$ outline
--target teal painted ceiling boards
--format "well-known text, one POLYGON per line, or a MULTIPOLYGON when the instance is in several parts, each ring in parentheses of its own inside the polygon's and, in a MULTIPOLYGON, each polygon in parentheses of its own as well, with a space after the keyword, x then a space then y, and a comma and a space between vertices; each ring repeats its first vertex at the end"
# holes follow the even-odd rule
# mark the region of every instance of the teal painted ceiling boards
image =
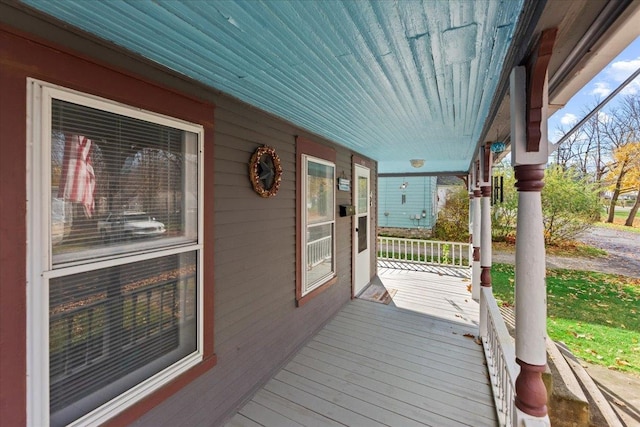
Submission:
POLYGON ((490 108, 517 20, 524 0, 442 1, 438 0, 338 1, 251 1, 231 0, 209 1, 75 1, 25 0, 28 5, 264 110, 379 161, 381 172, 460 172, 468 169, 490 108), (426 159, 424 167, 413 169, 409 159, 426 159))

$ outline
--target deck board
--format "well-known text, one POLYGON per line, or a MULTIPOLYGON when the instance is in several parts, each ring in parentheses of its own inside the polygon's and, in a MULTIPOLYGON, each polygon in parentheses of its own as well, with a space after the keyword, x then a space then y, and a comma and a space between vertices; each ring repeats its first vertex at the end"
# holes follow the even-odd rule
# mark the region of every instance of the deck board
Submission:
POLYGON ((414 389, 416 383, 421 386, 430 388, 434 394, 439 392, 451 394, 453 399, 466 399, 486 404, 486 394, 483 390, 483 386, 470 388, 468 383, 460 384, 451 380, 451 375, 440 370, 434 370, 429 367, 419 366, 412 366, 408 364, 397 366, 386 361, 357 355, 348 351, 326 346, 317 346, 313 345, 300 354, 314 351, 310 355, 317 359, 350 371, 356 374, 362 374, 390 385, 399 384, 405 389, 414 389))
POLYGON ((482 348, 474 339, 478 331, 479 308, 467 288, 469 281, 464 275, 448 276, 438 273, 380 268, 379 277, 386 288, 397 290, 391 303, 387 305, 356 299, 349 303, 320 331, 228 422, 227 427, 240 426, 382 426, 414 427, 427 426, 496 426, 497 420, 482 348))
POLYGON ((378 350, 386 355, 402 358, 404 360, 413 361, 418 364, 425 359, 431 362, 436 362, 445 368, 450 365, 455 371, 460 370, 479 373, 482 379, 485 370, 473 362, 474 351, 456 352, 453 344, 445 343, 436 347, 432 346, 433 340, 428 343, 423 339, 410 336, 403 337, 402 332, 396 331, 390 334, 382 328, 370 330, 365 326, 356 329, 349 325, 338 322, 334 322, 332 326, 325 329, 318 335, 347 339, 347 344, 362 347, 370 351, 378 350), (379 335, 389 334, 384 341, 380 340, 379 335), (342 332, 337 330, 344 325, 342 332), (405 355, 416 358, 404 358, 405 355), (335 332, 332 328, 336 328, 335 332))
POLYGON ((280 413, 286 417, 308 427, 339 427, 344 425, 330 419, 322 415, 270 392, 263 389, 256 393, 252 400, 280 413))
POLYGON ((302 425, 272 409, 267 405, 262 405, 253 400, 252 400, 243 407, 243 415, 263 426, 268 427, 301 427, 302 425))

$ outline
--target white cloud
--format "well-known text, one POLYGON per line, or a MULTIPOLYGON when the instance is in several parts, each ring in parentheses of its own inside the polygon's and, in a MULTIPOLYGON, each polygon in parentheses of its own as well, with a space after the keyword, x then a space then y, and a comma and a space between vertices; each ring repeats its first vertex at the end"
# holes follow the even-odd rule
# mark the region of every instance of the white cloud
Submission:
POLYGON ((620 83, 627 79, 628 77, 640 67, 640 58, 626 61, 619 61, 612 63, 607 71, 607 73, 611 79, 615 81, 620 83))
POLYGON ((609 86, 610 85, 606 82, 595 82, 594 84, 595 88, 591 90, 590 95, 595 95, 603 98, 609 95, 612 91, 609 86))
MULTIPOLYGON (((619 84, 625 80, 640 67, 640 58, 630 60, 613 62, 607 70, 607 75, 614 81, 619 84)), ((640 92, 640 77, 638 77, 620 92, 623 94, 628 95, 633 95, 640 92)))
POLYGON ((567 113, 561 117, 560 122, 561 124, 566 126, 570 125, 574 125, 577 121, 577 119, 578 119, 576 115, 571 113, 567 113))

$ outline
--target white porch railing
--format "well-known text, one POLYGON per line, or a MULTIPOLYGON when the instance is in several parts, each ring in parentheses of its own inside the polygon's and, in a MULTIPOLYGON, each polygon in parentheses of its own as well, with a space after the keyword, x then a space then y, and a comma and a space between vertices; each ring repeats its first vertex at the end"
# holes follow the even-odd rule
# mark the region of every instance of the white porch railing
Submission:
POLYGON ((332 236, 327 236, 307 243, 307 264, 308 268, 312 268, 321 263, 325 260, 331 258, 332 246, 332 236))
MULTIPOLYGON (((500 426, 513 426, 515 411, 515 383, 520 367, 516 364, 515 353, 515 344, 507 329, 506 325, 490 287, 481 287, 481 299, 485 302, 479 306, 486 313, 480 313, 480 318, 486 318, 486 336, 481 337, 487 364, 500 426)), ((385 261, 395 261, 448 266, 453 267, 470 267, 472 260, 472 247, 469 243, 450 242, 384 237, 378 236, 378 259, 385 261)))
POLYGON ((472 259, 472 249, 470 243, 452 242, 386 237, 378 236, 378 260, 401 261, 428 264, 443 265, 455 267, 469 267, 472 259))
POLYGON ((486 303, 480 306, 486 311, 487 327, 487 335, 482 337, 482 341, 488 368, 499 422, 501 426, 513 426, 513 419, 515 411, 515 381, 519 372, 519 367, 515 361, 515 344, 507 329, 506 325, 490 287, 481 287, 481 297, 486 303))

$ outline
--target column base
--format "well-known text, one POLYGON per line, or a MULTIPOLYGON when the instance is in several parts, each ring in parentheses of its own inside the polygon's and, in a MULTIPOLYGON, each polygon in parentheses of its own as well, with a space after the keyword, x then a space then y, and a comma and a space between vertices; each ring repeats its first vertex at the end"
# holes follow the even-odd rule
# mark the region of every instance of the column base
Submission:
POLYGON ((544 383, 542 379, 542 374, 545 370, 545 366, 529 364, 516 357, 516 362, 520 367, 520 372, 515 382, 515 389, 516 393, 515 400, 515 407, 535 418, 541 418, 547 416, 547 391, 544 383))
POLYGON ((483 266, 481 267, 481 271, 480 278, 481 286, 487 287, 491 287, 492 280, 491 277, 491 267, 483 266))

